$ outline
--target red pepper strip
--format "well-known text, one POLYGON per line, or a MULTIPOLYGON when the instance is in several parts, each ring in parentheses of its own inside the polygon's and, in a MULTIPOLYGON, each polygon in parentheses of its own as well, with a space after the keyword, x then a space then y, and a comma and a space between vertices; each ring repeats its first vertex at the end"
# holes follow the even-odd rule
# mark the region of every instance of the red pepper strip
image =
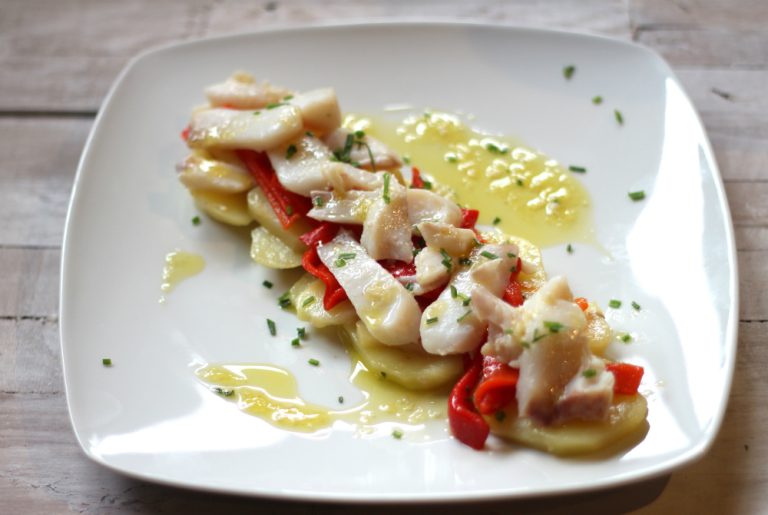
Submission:
POLYGON ((447 287, 447 283, 443 287, 437 288, 423 294, 419 296, 414 296, 422 311, 436 300, 445 289, 447 287))
POLYGON ((405 263, 401 261, 389 260, 383 260, 378 263, 393 276, 397 278, 402 277, 414 276, 416 273, 415 261, 411 261, 410 263, 405 263))
POLYGON ((582 297, 578 297, 574 299, 574 302, 579 306, 582 311, 586 312, 589 306, 589 304, 588 300, 582 297))
POLYGON ((633 365, 625 363, 608 363, 605 368, 614 374, 615 381, 614 386, 614 393, 620 394, 631 395, 637 394, 640 383, 644 373, 643 367, 633 365))
POLYGON ((482 365, 482 378, 479 382, 473 396, 474 405, 481 414, 492 414, 510 404, 515 398, 517 385, 519 377, 519 370, 511 367, 504 363, 490 356, 485 356, 482 365))
POLYGON ((418 189, 424 189, 424 182, 421 178, 419 169, 415 167, 412 167, 412 177, 411 188, 418 189))
POLYGON ((298 238, 309 247, 313 247, 318 243, 326 243, 332 240, 337 235, 340 225, 329 222, 323 222, 314 229, 306 233, 303 234, 298 238))
POLYGON ((489 425, 475 409, 472 403, 472 391, 480 378, 482 365, 482 356, 478 353, 471 366, 453 388, 449 397, 448 417, 451 430, 454 436, 461 442, 477 450, 482 449, 490 431, 489 425))
POLYGON ((285 190, 279 181, 265 153, 248 150, 237 150, 237 155, 241 159, 264 193, 283 227, 288 228, 308 212, 311 207, 309 199, 285 190))
POLYGON ((182 140, 186 142, 188 140, 190 132, 191 132, 191 125, 187 125, 181 132, 181 136, 182 140))
POLYGON ((302 260, 302 266, 307 272, 321 280, 325 285, 325 291, 323 300, 323 304, 326 311, 330 310, 338 304, 348 299, 347 295, 336 279, 330 271, 320 259, 317 252, 317 246, 313 245, 308 248, 303 255, 302 260))
POLYGON ((469 209, 461 208, 462 219, 461 223, 460 228, 474 229, 479 215, 479 211, 474 209, 469 209))
POLYGON ((522 292, 522 286, 518 279, 519 272, 522 266, 522 260, 518 258, 515 269, 510 276, 509 282, 502 297, 504 301, 515 307, 523 305, 524 299, 522 292))

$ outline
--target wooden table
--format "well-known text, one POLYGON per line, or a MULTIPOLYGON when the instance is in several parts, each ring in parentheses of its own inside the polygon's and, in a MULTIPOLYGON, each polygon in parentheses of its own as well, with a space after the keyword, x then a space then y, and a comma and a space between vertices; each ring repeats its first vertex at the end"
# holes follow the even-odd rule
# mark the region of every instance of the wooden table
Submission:
MULTIPOLYGON (((150 46, 222 33, 350 19, 436 18, 571 29, 638 41, 658 51, 671 63, 703 118, 721 168, 736 228, 741 289, 738 361, 728 411, 713 449, 700 461, 658 480, 592 494, 474 506, 489 513, 525 512, 542 513, 755 513, 768 511, 768 446, 763 435, 768 416, 767 342, 768 318, 768 172, 768 3, 764 0, 523 0, 513 1, 410 0, 406 3, 366 0, 297 1, 177 0, 0 0, 0 255, 0 513, 19 514, 82 512, 196 513, 209 512, 357 513, 360 507, 282 503, 190 492, 129 479, 90 462, 77 447, 68 419, 61 373, 58 328, 59 263, 64 218, 78 158, 103 96, 129 57, 150 46)), ((400 511, 461 512, 470 507, 456 505, 440 507, 402 507, 400 511)), ((371 507, 369 513, 390 513, 390 507, 371 507)))

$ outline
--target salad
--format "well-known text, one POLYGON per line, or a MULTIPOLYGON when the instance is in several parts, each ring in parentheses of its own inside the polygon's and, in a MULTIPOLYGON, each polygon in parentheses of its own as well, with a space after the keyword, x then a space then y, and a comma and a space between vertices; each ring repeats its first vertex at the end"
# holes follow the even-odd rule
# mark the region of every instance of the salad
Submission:
MULTIPOLYGON (((496 230, 484 231, 477 224, 479 210, 459 206, 439 183, 365 131, 344 123, 336 94, 329 88, 299 93, 259 81, 245 73, 239 73, 204 90, 209 104, 196 108, 182 137, 192 152, 178 167, 178 179, 187 187, 199 208, 216 221, 237 226, 253 226, 251 256, 257 264, 276 269, 303 268, 304 274, 278 302, 314 327, 336 327, 363 362, 401 387, 416 392, 449 391, 446 410, 451 433, 461 443, 482 450, 490 434, 557 454, 589 453, 624 441, 646 428, 647 403, 638 390, 644 369, 606 359, 605 352, 614 336, 597 304, 573 295, 565 276, 547 278, 538 248, 525 239, 496 230)), ((499 145, 487 151, 501 153, 499 145)))

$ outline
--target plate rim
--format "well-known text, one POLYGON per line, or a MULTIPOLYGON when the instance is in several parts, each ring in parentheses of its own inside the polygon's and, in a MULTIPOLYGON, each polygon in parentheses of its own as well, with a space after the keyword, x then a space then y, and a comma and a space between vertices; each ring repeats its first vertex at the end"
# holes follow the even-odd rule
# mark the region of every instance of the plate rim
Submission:
POLYGON ((66 214, 62 240, 59 289, 59 331, 63 378, 69 422, 79 446, 88 458, 113 471, 129 477, 162 485, 209 493, 245 495, 256 498, 348 504, 378 504, 491 501, 535 498, 546 496, 593 492, 657 478, 702 458, 712 447, 722 425, 730 397, 738 346, 739 306, 738 263, 732 214, 726 197, 723 178, 701 117, 673 69, 661 55, 645 45, 605 35, 578 31, 507 24, 419 17, 373 20, 354 18, 342 21, 319 21, 307 26, 290 24, 167 43, 148 48, 131 57, 114 80, 101 103, 79 159, 66 214), (702 131, 700 142, 705 160, 709 164, 719 207, 723 211, 728 261, 730 265, 729 283, 730 305, 722 343, 726 346, 723 369, 727 374, 724 383, 723 399, 699 441, 677 456, 658 464, 586 484, 543 488, 528 492, 480 490, 433 494, 429 492, 380 494, 330 493, 287 489, 257 490, 247 488, 200 484, 124 469, 91 452, 83 440, 72 413, 72 398, 67 370, 66 349, 68 276, 67 271, 71 266, 71 224, 77 207, 81 183, 104 118, 126 78, 139 63, 158 54, 220 42, 274 34, 325 32, 341 29, 357 29, 367 27, 386 27, 411 30, 416 28, 490 30, 501 32, 571 37, 639 50, 655 61, 678 87, 702 131))

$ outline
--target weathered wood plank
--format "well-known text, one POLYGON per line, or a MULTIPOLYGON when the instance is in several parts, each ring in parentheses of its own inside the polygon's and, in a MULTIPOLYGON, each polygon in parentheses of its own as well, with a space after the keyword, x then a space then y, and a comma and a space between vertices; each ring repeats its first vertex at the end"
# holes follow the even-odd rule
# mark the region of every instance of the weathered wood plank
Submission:
POLYGON ((745 30, 741 31, 717 29, 638 29, 635 33, 635 40, 657 51, 674 66, 734 68, 765 68, 768 64, 768 33, 764 30, 745 30))
POLYGON ((48 317, 55 316, 58 311, 59 269, 61 253, 59 249, 34 248, 30 249, 18 248, 0 248, 0 313, 0 317, 4 318, 17 317, 48 317))
POLYGON ((764 227, 768 226, 768 182, 727 182, 725 185, 726 193, 728 198, 734 225, 739 226, 755 226, 764 227))
POLYGON ((0 319, 0 392, 11 393, 56 393, 62 391, 62 377, 59 350, 59 341, 58 324, 56 319, 32 319, 14 320, 0 319))
POLYGON ((713 0, 629 0, 631 24, 634 28, 653 27, 675 27, 696 28, 700 27, 748 30, 763 30, 765 26, 765 21, 768 17, 768 4, 763 0, 735 0, 731 1, 713 0))
POLYGON ((74 175, 79 157, 92 122, 88 119, 39 119, 1 118, 0 123, 0 155, 4 156, 0 163, 0 245, 7 246, 31 245, 44 246, 57 246, 61 244, 64 222, 74 175))
MULTIPOLYGON (((214 513, 253 513, 255 508, 267 513, 311 513, 344 514, 357 513, 360 507, 261 501, 191 492, 149 484, 120 476, 89 461, 77 446, 68 421, 65 400, 61 394, 0 394, 0 465, 0 497, 9 513, 58 513, 74 511, 121 513, 125 512, 214 513)), ((767 414, 753 407, 764 405, 768 398, 764 388, 756 388, 757 384, 765 385, 764 363, 768 360, 768 347, 763 344, 767 323, 741 323, 740 328, 740 347, 730 402, 723 426, 713 448, 702 460, 673 474, 665 489, 665 480, 602 492, 598 495, 579 495, 517 502, 481 503, 479 507, 488 514, 517 512, 558 514, 571 513, 613 513, 630 511, 645 506, 640 513, 757 513, 768 501, 768 470, 763 466, 768 457, 768 443, 762 436, 767 414), (756 485, 748 491, 733 485, 756 485), (726 488, 712 488, 713 484, 730 486, 726 488), (691 497, 690 491, 701 492, 691 497)), ((398 507, 398 513, 438 513, 438 507, 398 507)), ((441 514, 466 513, 466 506, 439 506, 441 514)), ((369 513, 385 515, 392 512, 392 506, 365 507, 369 513)))

